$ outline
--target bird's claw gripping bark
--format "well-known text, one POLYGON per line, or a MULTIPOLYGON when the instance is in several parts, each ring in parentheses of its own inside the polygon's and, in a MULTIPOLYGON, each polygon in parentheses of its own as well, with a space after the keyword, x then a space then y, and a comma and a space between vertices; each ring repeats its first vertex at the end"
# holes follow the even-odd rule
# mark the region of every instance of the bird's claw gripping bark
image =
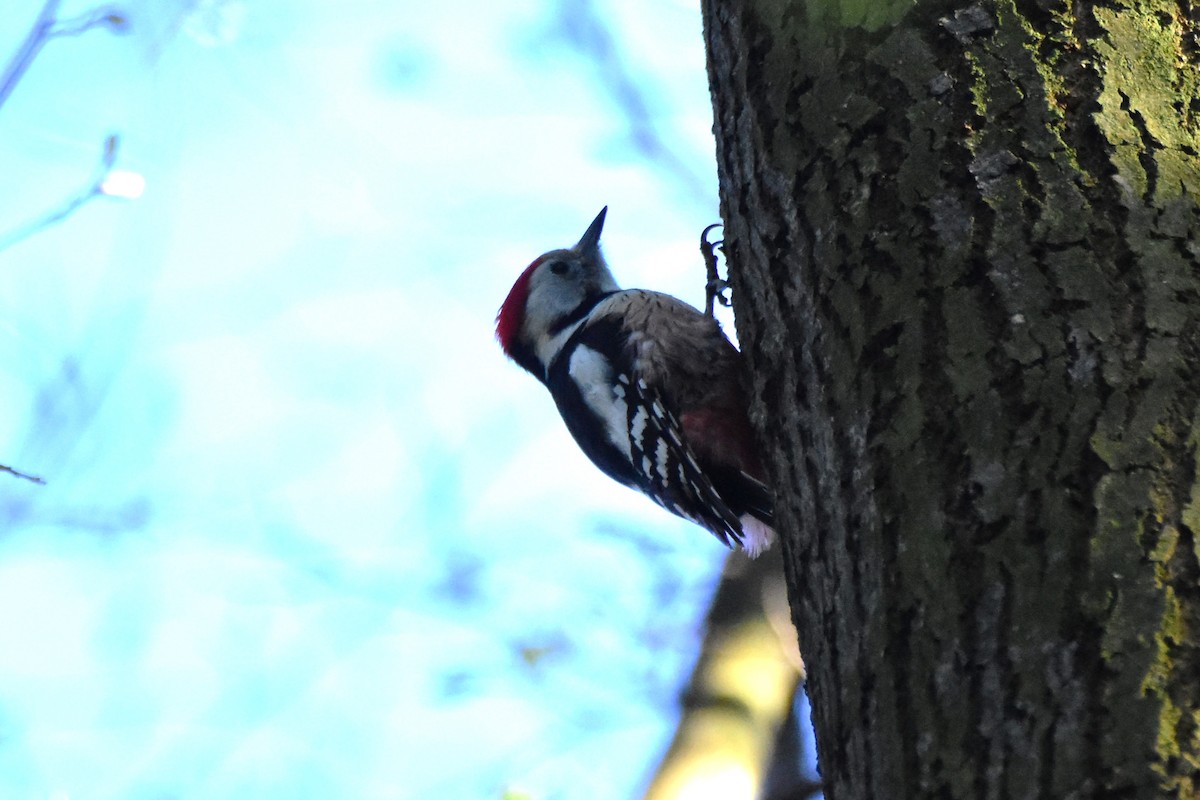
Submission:
POLYGON ((722 227, 721 223, 716 223, 706 227, 702 232, 700 248, 705 262, 707 275, 706 288, 706 302, 705 313, 712 318, 714 311, 714 301, 718 302, 723 306, 728 308, 731 304, 731 299, 724 294, 730 287, 729 282, 720 277, 717 264, 717 250, 724 254, 723 240, 709 241, 708 236, 710 232, 716 228, 722 227))

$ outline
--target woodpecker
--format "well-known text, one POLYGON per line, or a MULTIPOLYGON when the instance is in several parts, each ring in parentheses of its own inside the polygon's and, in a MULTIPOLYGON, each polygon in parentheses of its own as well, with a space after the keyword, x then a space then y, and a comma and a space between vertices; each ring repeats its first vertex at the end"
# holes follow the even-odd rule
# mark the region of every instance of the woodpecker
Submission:
POLYGON ((773 503, 748 420, 741 356, 711 317, 667 294, 642 289, 620 289, 602 255, 599 242, 608 207, 603 208, 574 247, 551 250, 536 258, 518 277, 496 315, 496 336, 504 353, 547 386, 570 433, 588 458, 602 471, 620 483, 643 492, 662 507, 711 531, 726 547, 738 543, 753 557, 773 543, 773 503))

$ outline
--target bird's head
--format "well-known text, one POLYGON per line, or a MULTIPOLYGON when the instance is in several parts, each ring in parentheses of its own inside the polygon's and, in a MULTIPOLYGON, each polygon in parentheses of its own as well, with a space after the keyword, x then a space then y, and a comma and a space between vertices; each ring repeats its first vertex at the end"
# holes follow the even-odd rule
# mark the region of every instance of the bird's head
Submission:
POLYGON ((496 336, 505 353, 523 367, 544 380, 549 362, 573 327, 604 296, 619 289, 601 253, 599 241, 607 210, 606 206, 599 213, 574 247, 548 251, 534 260, 519 276, 499 310, 496 319, 496 336))

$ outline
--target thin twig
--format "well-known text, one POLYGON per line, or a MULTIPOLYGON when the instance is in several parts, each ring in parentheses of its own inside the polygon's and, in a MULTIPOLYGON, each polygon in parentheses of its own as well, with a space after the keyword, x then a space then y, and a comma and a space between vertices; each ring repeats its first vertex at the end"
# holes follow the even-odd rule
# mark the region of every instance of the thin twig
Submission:
POLYGON ((17 470, 2 464, 0 464, 0 472, 8 473, 16 477, 41 485, 46 484, 45 480, 39 477, 21 472, 17 470))
POLYGON ((50 33, 55 21, 54 15, 61 0, 47 0, 29 33, 0 77, 0 107, 4 103, 27 68, 45 43, 50 37, 50 33))
POLYGON ((114 6, 104 6, 89 11, 67 20, 57 20, 48 33, 47 38, 79 35, 93 28, 104 26, 119 32, 124 30, 127 24, 127 20, 124 14, 114 6))
POLYGON ((111 134, 105 141, 103 152, 92 179, 83 189, 58 208, 24 225, 0 235, 0 252, 42 230, 62 221, 83 205, 101 193, 104 180, 111 170, 116 159, 120 141, 116 134, 111 134))
POLYGON ((0 76, 0 107, 7 100, 23 75, 46 42, 53 38, 78 35, 96 27, 105 26, 115 31, 123 31, 127 25, 127 17, 113 6, 103 6, 65 21, 58 20, 55 15, 61 0, 47 0, 28 34, 0 76))

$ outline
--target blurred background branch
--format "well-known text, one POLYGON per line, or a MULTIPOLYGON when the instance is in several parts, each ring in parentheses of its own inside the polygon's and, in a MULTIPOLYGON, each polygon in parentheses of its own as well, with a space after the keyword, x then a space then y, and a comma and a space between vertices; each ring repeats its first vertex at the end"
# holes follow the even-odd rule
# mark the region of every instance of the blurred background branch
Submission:
POLYGON ((144 179, 139 173, 113 169, 118 153, 120 142, 119 135, 111 134, 106 138, 100 159, 90 181, 76 194, 68 199, 59 207, 27 223, 0 235, 0 252, 25 239, 67 218, 79 208, 97 196, 105 196, 126 199, 135 199, 141 195, 144 189, 144 179))
MULTIPOLYGON (((489 323, 518 266, 607 201, 622 210, 610 252, 629 285, 698 290, 695 234, 713 219, 716 194, 699 12, 688 3, 606 4, 568 0, 469 5, 452 12, 432 4, 245 3, 240 0, 19 0, 0 43, 4 123, 0 128, 0 242, 0 409, 0 564, 0 605, 22 611, 0 619, 0 797, 155 796, 354 797, 401 785, 414 797, 635 798, 669 741, 724 553, 714 540, 571 460, 573 444, 494 346, 489 323), (154 179, 153 203, 89 202, 141 191, 130 165, 154 179), (121 39, 85 31, 120 22, 121 39)), ((761 623, 744 635, 766 645, 761 623)))
POLYGON ((39 484, 45 484, 44 480, 38 477, 24 473, 5 465, 0 464, 0 472, 8 473, 18 478, 24 479, 39 484))
POLYGON ((114 31, 124 31, 127 26, 127 18, 113 6, 99 7, 67 20, 60 20, 55 17, 61 0, 47 0, 29 33, 18 49, 0 77, 0 108, 4 104, 27 69, 42 48, 50 39, 65 36, 75 36, 97 27, 107 27, 114 31))
MULTIPOLYGON (((60 0, 47 0, 29 32, 0 77, 0 108, 5 103, 43 46, 51 39, 64 36, 76 36, 98 27, 105 27, 121 33, 128 28, 127 17, 113 6, 101 6, 65 20, 56 17, 60 0)), ((144 186, 142 178, 134 173, 113 170, 119 144, 119 137, 113 133, 106 138, 99 164, 92 180, 84 189, 69 199, 60 207, 0 236, 0 251, 66 218, 80 207, 98 195, 116 196, 131 199, 139 197, 144 186)))
POLYGON ((682 713, 673 740, 642 800, 685 800, 689 798, 720 797, 724 800, 755 800, 759 798, 806 798, 819 791, 819 785, 806 776, 804 753, 794 708, 796 693, 803 680, 804 670, 787 604, 780 552, 778 548, 753 561, 738 553, 729 556, 708 615, 701 652, 682 699, 682 713))
POLYGON ((592 64, 599 88, 606 94, 628 126, 628 135, 634 150, 657 171, 676 183, 686 195, 694 198, 707 197, 709 193, 705 175, 697 172, 695 159, 687 157, 678 152, 683 148, 678 130, 661 131, 663 98, 654 97, 654 92, 643 85, 648 76, 627 60, 611 28, 611 22, 592 0, 558 0, 554 6, 556 12, 552 30, 558 38, 592 64))
MULTIPOLYGON (((80 35, 94 28, 105 27, 120 33, 127 29, 127 16, 114 6, 100 6, 64 20, 57 17, 60 0, 46 0, 33 25, 0 75, 0 108, 4 105, 44 45, 53 38, 80 35)), ((110 134, 105 140, 99 162, 91 180, 84 188, 55 209, 0 235, 0 252, 20 241, 65 219, 83 205, 99 195, 131 199, 139 197, 144 187, 144 180, 140 174, 113 169, 117 157, 120 140, 116 134, 110 134)), ((0 471, 43 485, 43 479, 0 464, 0 471)))

